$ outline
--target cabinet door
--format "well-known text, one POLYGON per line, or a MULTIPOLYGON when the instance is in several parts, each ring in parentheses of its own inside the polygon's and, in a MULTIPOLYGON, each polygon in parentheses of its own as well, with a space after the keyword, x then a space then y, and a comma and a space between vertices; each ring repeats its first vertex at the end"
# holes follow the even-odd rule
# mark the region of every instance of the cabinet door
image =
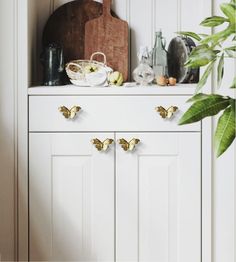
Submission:
POLYGON ((143 261, 147 262, 151 261, 160 262, 201 262, 201 144, 200 133, 124 133, 117 135, 117 139, 125 138, 127 140, 134 138, 140 139, 140 143, 136 147, 135 151, 125 152, 117 143, 116 186, 117 190, 116 195, 117 206, 116 217, 116 247, 117 261, 143 261))
POLYGON ((96 138, 102 140, 108 138, 114 139, 114 134, 97 134, 93 133, 87 134, 35 134, 31 133, 29 143, 30 147, 29 154, 29 216, 30 224, 29 228, 30 236, 30 261, 37 261, 114 261, 114 145, 111 145, 108 151, 104 152, 99 152, 91 143, 91 139, 96 138))

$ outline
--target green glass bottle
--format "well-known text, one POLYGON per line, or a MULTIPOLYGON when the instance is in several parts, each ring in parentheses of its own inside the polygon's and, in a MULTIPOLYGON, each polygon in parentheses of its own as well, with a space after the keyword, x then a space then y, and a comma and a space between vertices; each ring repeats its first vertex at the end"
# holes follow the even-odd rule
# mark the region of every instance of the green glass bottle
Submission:
POLYGON ((165 39, 162 35, 162 31, 160 30, 156 32, 155 39, 155 44, 153 50, 153 69, 156 77, 162 76, 166 76, 168 75, 167 58, 167 52, 165 48, 166 44, 166 40, 165 39))

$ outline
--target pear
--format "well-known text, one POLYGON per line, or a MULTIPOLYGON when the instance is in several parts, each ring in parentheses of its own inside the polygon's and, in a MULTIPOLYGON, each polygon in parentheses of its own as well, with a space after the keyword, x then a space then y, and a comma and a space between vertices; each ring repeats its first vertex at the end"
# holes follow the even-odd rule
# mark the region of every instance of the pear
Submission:
POLYGON ((120 86, 123 84, 123 77, 122 73, 121 73, 117 71, 116 71, 112 73, 110 75, 109 73, 108 79, 109 83, 113 85, 120 86))

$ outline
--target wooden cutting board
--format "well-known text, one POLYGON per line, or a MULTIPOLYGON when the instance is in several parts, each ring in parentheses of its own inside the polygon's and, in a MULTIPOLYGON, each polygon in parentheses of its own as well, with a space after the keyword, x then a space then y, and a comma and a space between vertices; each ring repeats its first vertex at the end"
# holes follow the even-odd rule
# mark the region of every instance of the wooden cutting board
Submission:
POLYGON ((106 55, 107 59, 108 66, 112 67, 115 70, 122 72, 124 77, 125 82, 128 78, 128 58, 129 54, 128 47, 128 24, 127 22, 111 16, 111 0, 103 0, 103 14, 98 18, 88 21, 85 26, 85 58, 89 59, 92 53, 99 51, 104 53, 106 55))
MULTIPOLYGON (((86 22, 90 20, 101 16, 103 11, 103 5, 95 1, 89 0, 76 0, 65 4, 58 8, 50 17, 47 22, 43 32, 43 47, 51 43, 57 43, 62 45, 64 50, 65 62, 77 59, 84 59, 84 46, 85 26, 86 22)), ((113 11, 112 15, 117 17, 113 11)))

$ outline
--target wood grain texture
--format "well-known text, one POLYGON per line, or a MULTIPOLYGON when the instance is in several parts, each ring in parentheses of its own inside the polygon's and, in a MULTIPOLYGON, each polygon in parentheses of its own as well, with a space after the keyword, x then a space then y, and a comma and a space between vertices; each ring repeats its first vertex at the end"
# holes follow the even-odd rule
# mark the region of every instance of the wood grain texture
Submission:
MULTIPOLYGON (((75 59, 84 59, 84 42, 85 26, 86 22, 97 17, 101 16, 102 12, 102 4, 91 0, 77 0, 65 4, 57 9, 50 17, 45 27, 43 34, 43 45, 45 46, 52 42, 57 43, 62 45, 64 50, 65 62, 68 62, 75 59)), ((116 15, 113 12, 112 15, 116 15)))
POLYGON ((112 67, 115 70, 122 72, 125 82, 128 78, 128 65, 129 61, 128 56, 129 56, 128 43, 128 24, 127 22, 111 16, 110 7, 111 9, 111 0, 104 0, 103 5, 103 14, 98 18, 87 22, 85 26, 85 58, 89 59, 92 53, 99 51, 105 53, 107 58, 108 66, 112 67))

